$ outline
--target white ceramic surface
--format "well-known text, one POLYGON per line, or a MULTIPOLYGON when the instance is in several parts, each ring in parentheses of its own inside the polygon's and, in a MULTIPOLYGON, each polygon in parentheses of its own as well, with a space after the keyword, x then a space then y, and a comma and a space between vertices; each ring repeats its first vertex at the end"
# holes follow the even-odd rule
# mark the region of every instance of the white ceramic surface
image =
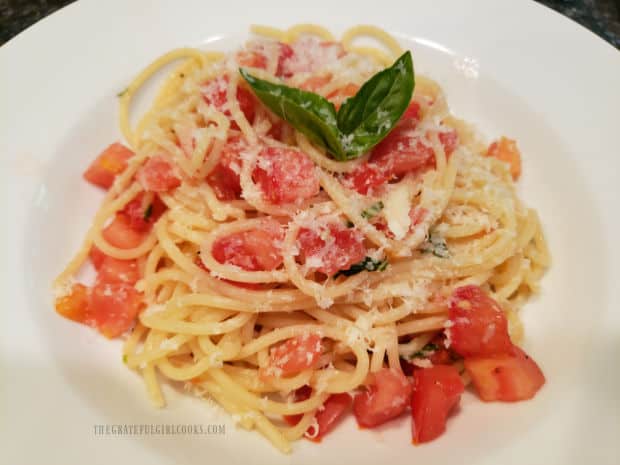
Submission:
POLYGON ((3 297, 0 348, 3 366, 0 382, 0 448, 5 464, 212 463, 526 464, 616 464, 620 459, 620 296, 620 224, 619 211, 620 53, 575 23, 531 1, 420 1, 342 2, 318 0, 281 5, 275 0, 247 2, 82 0, 43 20, 0 48, 0 180, 4 218, 0 233, 3 297), (527 203, 539 210, 551 248, 554 264, 542 282, 542 294, 524 308, 527 350, 539 361, 549 381, 534 401, 511 405, 483 404, 471 394, 464 395, 460 413, 450 419, 446 435, 422 447, 411 447, 409 418, 375 431, 358 431, 350 418, 318 446, 303 440, 295 445, 292 456, 281 456, 257 434, 236 430, 223 412, 166 386, 169 407, 157 412, 150 407, 140 379, 120 362, 120 345, 54 315, 49 282, 64 265, 84 234, 101 194, 81 180, 81 174, 97 151, 120 136, 116 121, 117 93, 149 60, 176 46, 229 49, 246 38, 251 23, 285 26, 300 22, 316 22, 337 32, 360 22, 384 26, 413 50, 417 72, 430 75, 443 85, 453 112, 477 124, 489 138, 505 134, 517 139, 524 156, 524 174, 519 188, 527 203), (113 437, 95 435, 94 425, 124 423, 226 423, 226 435, 113 437))

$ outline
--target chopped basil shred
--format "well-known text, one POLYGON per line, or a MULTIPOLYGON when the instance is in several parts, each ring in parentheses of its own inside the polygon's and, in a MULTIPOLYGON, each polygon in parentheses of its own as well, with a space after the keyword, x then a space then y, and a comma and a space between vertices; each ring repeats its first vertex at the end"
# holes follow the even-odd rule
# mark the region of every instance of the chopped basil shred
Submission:
POLYGON ((428 236, 425 241, 420 248, 420 251, 424 253, 431 253, 435 256, 441 258, 450 258, 450 253, 445 240, 436 230, 431 230, 428 236))
POLYGON ((143 219, 144 221, 148 221, 150 218, 152 214, 153 206, 152 202, 151 204, 149 204, 145 210, 143 215, 143 219))
POLYGON ((346 99, 338 111, 326 98, 314 93, 260 79, 240 67, 239 72, 262 103, 278 116, 288 122, 315 144, 323 147, 338 161, 354 159, 369 151, 391 131, 409 105, 415 85, 415 79, 411 52, 407 51, 395 61, 393 65, 377 73, 368 80, 353 97, 346 99))
POLYGON ((119 98, 123 97, 128 91, 129 89, 128 87, 124 89, 118 93, 117 92, 117 97, 119 98))
POLYGON ((435 344, 433 343, 428 343, 420 350, 416 352, 411 355, 411 358, 423 358, 427 357, 440 348, 435 344))
POLYGON ((370 219, 377 215, 384 207, 384 203, 382 201, 378 201, 365 210, 362 211, 361 216, 366 219, 370 219))
POLYGON ((343 270, 338 271, 334 276, 335 279, 341 275, 347 276, 351 276, 359 273, 363 271, 383 271, 388 267, 388 262, 386 259, 382 260, 377 260, 367 256, 362 261, 352 265, 349 269, 343 270))

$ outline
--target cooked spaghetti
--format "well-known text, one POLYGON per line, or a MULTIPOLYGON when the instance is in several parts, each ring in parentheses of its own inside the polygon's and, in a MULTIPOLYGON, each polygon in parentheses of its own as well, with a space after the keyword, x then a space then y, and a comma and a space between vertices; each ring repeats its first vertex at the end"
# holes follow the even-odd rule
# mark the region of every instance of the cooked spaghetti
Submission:
POLYGON ((536 289, 550 261, 538 216, 518 199, 514 182, 521 172, 516 143, 504 137, 487 147, 472 126, 451 115, 439 84, 426 77, 416 76, 414 93, 405 111, 388 135, 359 157, 341 160, 264 105, 238 71, 240 66, 261 80, 313 92, 340 107, 375 74, 391 64, 404 52, 396 40, 377 28, 362 25, 348 30, 339 41, 319 26, 299 25, 284 31, 260 26, 242 49, 229 55, 189 48, 174 50, 152 62, 120 95, 120 124, 126 145, 113 144, 86 170, 85 179, 109 189, 77 254, 56 280, 57 312, 95 327, 108 337, 126 336, 122 360, 143 377, 149 397, 158 408, 166 404, 159 386, 162 381, 182 382, 193 394, 214 399, 244 428, 258 430, 280 450, 288 453, 292 441, 304 436, 319 440, 349 407, 355 394, 353 409, 359 424, 370 428, 400 414, 410 406, 414 417, 413 440, 421 443, 435 436, 415 413, 425 405, 425 381, 439 375, 445 386, 456 386, 454 392, 442 391, 446 415, 471 379, 483 400, 519 400, 531 397, 545 381, 535 363, 514 346, 523 336, 517 311, 536 289), (134 128, 129 122, 134 97, 154 73, 172 63, 178 63, 160 89, 152 105, 134 128), (480 372, 490 359, 516 377, 528 373, 529 392, 508 392, 503 378, 490 387, 480 372), (74 277, 89 260, 98 272, 95 284, 75 284, 74 277), (362 38, 374 40, 374 47, 359 45, 362 38))

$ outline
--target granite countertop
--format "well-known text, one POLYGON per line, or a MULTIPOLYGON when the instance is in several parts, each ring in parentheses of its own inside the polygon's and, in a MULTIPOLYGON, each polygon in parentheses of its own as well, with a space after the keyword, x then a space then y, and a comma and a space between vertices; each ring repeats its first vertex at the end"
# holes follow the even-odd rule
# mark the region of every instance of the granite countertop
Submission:
MULTIPOLYGON (((620 50, 620 2, 616 0, 537 0, 538 2, 556 10, 584 26, 620 50)), ((75 0, 0 0, 0 45, 7 41, 20 32, 34 23, 64 6, 73 2, 75 0)))

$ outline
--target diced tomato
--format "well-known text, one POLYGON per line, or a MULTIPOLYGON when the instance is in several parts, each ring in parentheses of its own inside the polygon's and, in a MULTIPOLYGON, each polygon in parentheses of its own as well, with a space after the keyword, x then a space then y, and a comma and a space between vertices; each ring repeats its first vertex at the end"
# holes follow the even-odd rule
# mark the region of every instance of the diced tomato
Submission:
POLYGON ((116 176, 121 173, 126 169, 128 160, 135 154, 130 149, 119 143, 113 143, 104 150, 90 165, 83 175, 86 180, 95 185, 108 189, 111 187, 116 176))
POLYGON ((281 226, 276 220, 268 220, 262 228, 235 233, 227 236, 218 238, 214 243, 212 249, 213 256, 218 262, 235 265, 249 271, 273 270, 279 267, 283 261, 279 244, 283 237, 283 231, 281 226))
POLYGON ((374 383, 366 391, 356 394, 353 403, 353 409, 357 422, 359 426, 371 428, 379 425, 402 414, 409 404, 412 390, 411 384, 404 374, 400 371, 384 368, 374 374, 374 383))
POLYGON ((516 141, 502 136, 498 141, 491 143, 487 151, 487 155, 496 158, 509 164, 511 174, 514 180, 516 180, 520 177, 521 171, 521 155, 517 145, 516 141))
POLYGON ((306 437, 315 442, 320 442, 323 437, 333 429, 340 419, 346 412, 352 404, 352 397, 347 393, 331 394, 320 409, 319 408, 315 415, 318 431, 315 431, 315 426, 311 424, 306 433, 306 437))
POLYGON ((443 132, 439 132, 438 135, 439 140, 443 147, 446 155, 450 155, 457 148, 458 144, 458 133, 453 129, 443 132))
POLYGON ((132 228, 130 219, 125 213, 117 213, 113 221, 103 229, 102 234, 103 238, 112 246, 124 249, 128 249, 136 247, 140 245, 146 237, 145 233, 137 231, 132 228))
POLYGON ((109 338, 113 338, 120 335, 130 329, 134 323, 136 317, 143 305, 142 294, 137 291, 132 285, 124 282, 109 283, 102 280, 98 280, 92 290, 89 303, 89 307, 95 324, 103 335, 109 338))
POLYGON ((345 184, 348 187, 354 189, 360 194, 365 195, 372 191, 376 188, 387 183, 390 177, 388 172, 381 167, 375 164, 363 163, 353 171, 344 176, 345 184))
POLYGON ((314 367, 320 357, 322 350, 321 338, 318 334, 310 333, 309 333, 289 339, 275 347, 271 349, 269 365, 262 373, 263 376, 286 376, 298 373, 304 370, 314 367))
POLYGON ((331 73, 326 73, 328 74, 324 74, 312 76, 303 82, 299 87, 304 90, 311 92, 316 92, 331 81, 333 77, 331 73))
POLYGON ((264 54, 257 50, 250 50, 252 51, 242 50, 237 55, 237 61, 240 67, 249 67, 263 69, 267 69, 267 58, 264 54))
POLYGON ((259 155, 256 167, 253 172, 252 177, 262 191, 265 198, 270 202, 276 204, 290 203, 310 198, 318 194, 320 187, 314 164, 310 158, 302 152, 297 150, 275 147, 265 147, 259 155))
POLYGON ((278 63, 276 72, 276 76, 281 77, 287 78, 293 75, 292 73, 285 71, 285 63, 293 57, 294 53, 293 49, 290 45, 279 42, 279 50, 278 63))
POLYGON ((413 101, 411 101, 409 105, 403 114, 401 118, 403 120, 412 120, 419 121, 420 119, 420 106, 417 102, 413 101))
POLYGON ((318 231, 305 228, 300 229, 297 240, 301 251, 302 256, 306 263, 312 262, 312 268, 328 276, 334 275, 337 271, 348 269, 352 265, 364 259, 367 250, 364 244, 364 236, 357 229, 347 228, 339 223, 329 223, 318 231))
POLYGON ((129 219, 130 226, 135 230, 141 232, 148 231, 152 226, 161 216, 166 211, 167 207, 159 197, 159 196, 151 194, 152 200, 148 202, 148 197, 145 198, 145 193, 141 193, 127 204, 121 212, 125 214, 129 219))
POLYGON ((136 260, 122 260, 107 256, 106 256, 100 265, 98 273, 98 279, 110 283, 122 283, 135 284, 140 278, 140 273, 137 262, 136 260))
POLYGON ((512 345, 508 332, 507 319, 501 307, 478 286, 474 285, 470 285, 457 288, 453 293, 449 303, 449 318, 451 326, 445 331, 451 341, 450 348, 463 357, 476 356, 488 356, 510 352, 512 345))
MULTIPOLYGON (((318 442, 330 431, 331 431, 351 405, 352 399, 348 393, 331 394, 325 402, 317 411, 315 415, 318 431, 314 430, 314 425, 311 425, 306 432, 306 437, 313 441, 318 442)), ((305 385, 295 391, 294 396, 294 402, 299 402, 307 399, 311 396, 312 390, 309 386, 305 385)), ((298 424, 303 415, 299 414, 297 415, 285 415, 284 419, 289 425, 294 426, 298 424)))
POLYGON ((173 167, 164 157, 158 155, 148 159, 145 164, 141 167, 136 176, 137 179, 146 191, 157 192, 165 192, 178 187, 181 183, 180 179, 174 174, 173 167))
POLYGON ((70 294, 57 298, 55 302, 55 308, 57 312, 64 317, 81 323, 88 323, 90 316, 89 309, 90 289, 82 284, 73 284, 70 294))
POLYGON ((241 169, 240 153, 246 146, 244 140, 239 137, 233 137, 227 141, 226 145, 222 148, 221 157, 219 162, 211 173, 207 177, 207 181, 214 190, 217 198, 220 200, 232 200, 239 199, 242 191, 239 174, 241 169))
MULTIPOLYGON (((343 57, 346 53, 342 45, 338 42, 320 41, 313 37, 306 36, 299 39, 290 45, 291 50, 285 52, 291 56, 282 57, 279 75, 287 77, 299 73, 315 73, 327 67, 343 57)), ((281 51, 281 56, 283 55, 283 51, 281 51)))
MULTIPOLYGON (((231 114, 227 100, 227 88, 229 80, 228 76, 220 76, 205 83, 202 89, 203 98, 206 103, 213 106, 230 118, 231 114)), ((249 122, 253 121, 255 113, 256 100, 251 92, 240 84, 237 88, 236 96, 241 110, 249 122)))
MULTIPOLYGON (((295 390, 293 394, 293 402, 300 402, 306 400, 312 395, 312 389, 309 385, 305 385, 295 390)), ((302 418, 304 414, 298 414, 294 415, 284 415, 283 418, 289 425, 293 426, 297 425, 302 418)))
POLYGON ((413 374, 413 393, 411 399, 412 423, 412 439, 414 444, 431 441, 439 436, 445 431, 447 417, 450 411, 458 404, 461 394, 464 390, 464 384, 455 367, 450 365, 439 365, 428 368, 415 370, 413 374))
POLYGON ((470 376, 480 398, 484 401, 498 401, 511 402, 531 399, 545 383, 545 377, 536 362, 518 347, 513 346, 511 352, 507 354, 488 357, 471 357, 465 358, 465 369, 470 376))
POLYGON ((98 270, 100 269, 101 265, 107 256, 107 255, 103 253, 100 249, 93 245, 89 253, 89 257, 95 269, 98 270))

